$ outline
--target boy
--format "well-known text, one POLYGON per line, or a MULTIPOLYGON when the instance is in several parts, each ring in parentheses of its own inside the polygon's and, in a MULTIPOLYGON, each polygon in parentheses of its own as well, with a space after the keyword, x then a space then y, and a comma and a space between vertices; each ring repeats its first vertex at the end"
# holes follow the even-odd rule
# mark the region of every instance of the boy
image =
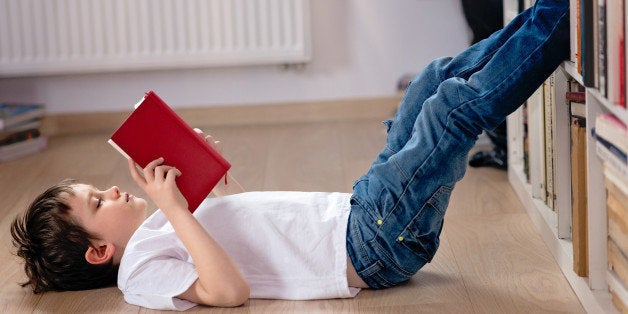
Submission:
MULTIPOLYGON (((129 169, 134 180, 161 209, 144 221, 146 203, 113 187, 103 192, 86 185, 64 183, 43 193, 11 227, 18 254, 26 260, 25 269, 34 291, 96 288, 117 281, 128 302, 152 308, 169 309, 186 309, 198 303, 219 306, 234 306, 244 303, 248 297, 298 299, 350 297, 357 293, 357 288, 386 288, 405 282, 433 257, 438 247, 443 218, 452 189, 465 173, 467 155, 481 131, 494 128, 530 96, 569 54, 568 1, 538 0, 534 7, 523 12, 503 29, 452 58, 442 58, 431 63, 410 83, 395 119, 387 122, 388 134, 386 145, 367 173, 355 182, 353 194, 288 192, 265 192, 241 193, 207 200, 191 215, 176 186, 176 177, 183 174, 159 158, 140 171, 129 160, 129 169)), ((216 189, 218 196, 241 190, 232 183, 216 189)))

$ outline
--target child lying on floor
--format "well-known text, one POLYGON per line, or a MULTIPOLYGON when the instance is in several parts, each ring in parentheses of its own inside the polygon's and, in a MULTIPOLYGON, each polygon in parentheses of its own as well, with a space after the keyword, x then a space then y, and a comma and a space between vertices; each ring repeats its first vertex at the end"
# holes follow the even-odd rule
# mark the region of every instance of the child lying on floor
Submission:
POLYGON ((228 185, 219 185, 215 191, 220 197, 205 200, 192 215, 176 184, 177 176, 186 176, 163 159, 156 159, 140 171, 129 160, 129 170, 134 180, 161 209, 146 219, 146 202, 115 187, 102 191, 88 185, 65 181, 49 189, 36 198, 24 214, 16 218, 11 229, 18 256, 25 260, 25 271, 33 291, 93 289, 117 283, 129 303, 157 309, 186 309, 198 304, 217 306, 238 306, 250 298, 312 299, 353 297, 360 288, 387 288, 406 282, 424 265, 431 261, 438 247, 444 216, 452 189, 465 173, 468 153, 483 130, 494 129, 529 97, 569 54, 569 1, 538 0, 533 7, 523 12, 503 29, 452 58, 434 60, 410 83, 394 120, 387 122, 388 134, 385 146, 366 174, 355 182, 352 194, 304 192, 261 192, 239 193, 241 189, 231 178, 228 185))

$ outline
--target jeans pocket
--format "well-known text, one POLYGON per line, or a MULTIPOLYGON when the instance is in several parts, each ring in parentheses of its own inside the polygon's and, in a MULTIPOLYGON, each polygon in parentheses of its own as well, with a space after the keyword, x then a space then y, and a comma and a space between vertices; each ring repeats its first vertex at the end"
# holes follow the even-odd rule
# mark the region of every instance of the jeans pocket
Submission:
POLYGON ((430 262, 434 256, 439 246, 439 237, 442 231, 444 215, 448 204, 452 189, 450 186, 441 186, 422 207, 406 227, 397 238, 397 242, 408 249, 413 253, 426 262, 430 262))

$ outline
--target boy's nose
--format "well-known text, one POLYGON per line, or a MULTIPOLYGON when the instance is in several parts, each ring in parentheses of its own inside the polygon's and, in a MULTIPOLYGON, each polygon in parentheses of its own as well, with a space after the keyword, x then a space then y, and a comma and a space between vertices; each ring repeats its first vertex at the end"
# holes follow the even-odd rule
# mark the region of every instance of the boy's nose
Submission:
POLYGON ((120 194, 120 191, 118 187, 116 186, 112 186, 109 190, 109 191, 112 195, 114 198, 118 198, 120 194))

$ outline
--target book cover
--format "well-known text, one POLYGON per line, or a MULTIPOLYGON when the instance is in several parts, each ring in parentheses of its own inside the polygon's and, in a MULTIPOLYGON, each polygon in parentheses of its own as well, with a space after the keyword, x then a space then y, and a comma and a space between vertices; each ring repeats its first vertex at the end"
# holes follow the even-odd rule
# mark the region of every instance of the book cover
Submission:
POLYGON ((8 103, 0 103, 0 131, 8 129, 23 122, 36 118, 41 118, 44 113, 44 106, 40 104, 30 104, 8 103))
POLYGON ((160 157, 164 157, 164 163, 175 167, 181 171, 182 175, 176 178, 177 185, 188 203, 188 208, 192 213, 207 196, 215 186, 226 174, 231 165, 180 117, 161 99, 154 92, 150 91, 145 96, 133 112, 111 136, 109 143, 121 152, 125 157, 133 159, 137 164, 143 168, 150 162, 160 157))

